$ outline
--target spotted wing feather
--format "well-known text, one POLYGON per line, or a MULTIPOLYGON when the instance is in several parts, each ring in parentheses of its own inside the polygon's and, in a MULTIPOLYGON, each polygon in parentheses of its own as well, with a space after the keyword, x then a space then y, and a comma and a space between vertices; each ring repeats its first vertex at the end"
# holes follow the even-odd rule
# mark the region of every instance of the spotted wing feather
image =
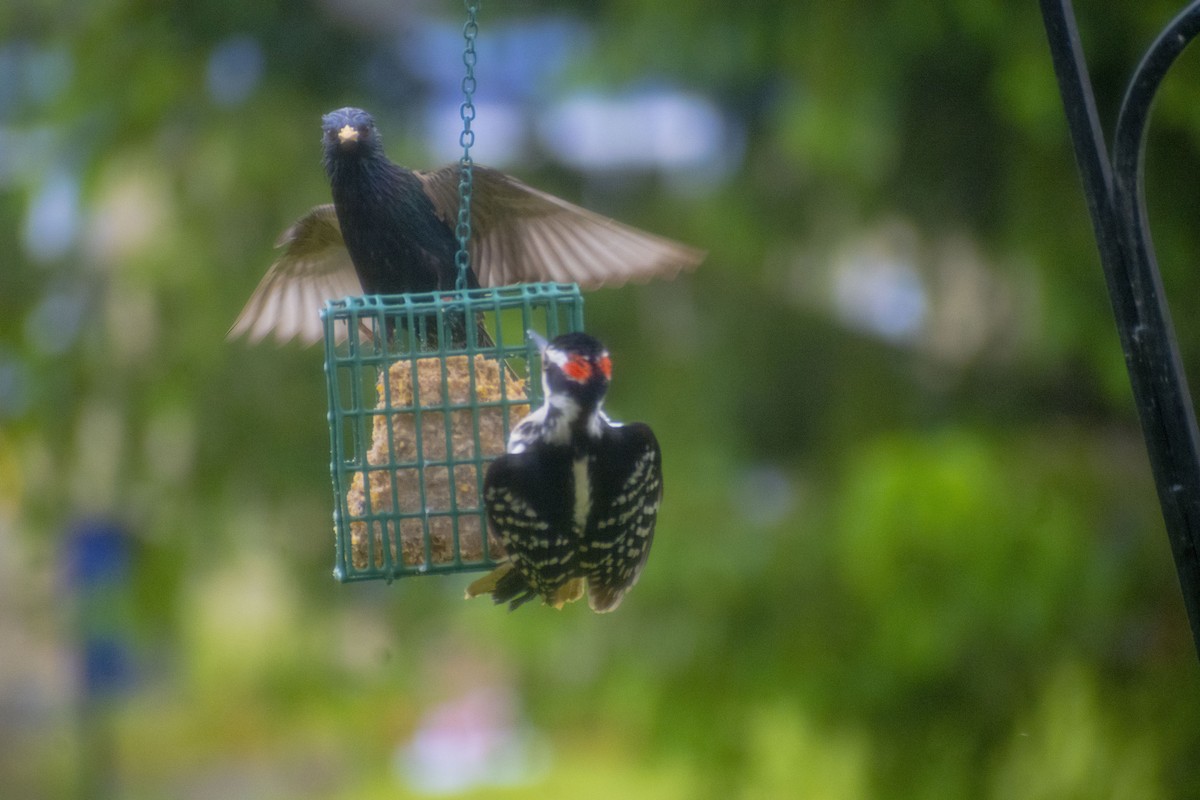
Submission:
POLYGON ((560 598, 575 569, 576 548, 572 528, 571 509, 563 500, 572 496, 569 447, 547 449, 535 455, 531 452, 502 455, 491 464, 485 476, 484 499, 490 525, 502 541, 513 569, 498 582, 492 596, 496 603, 508 602, 513 609, 536 596, 553 605, 561 605, 560 598))
POLYGON ((616 609, 626 592, 636 583, 646 563, 652 542, 663 489, 660 447, 651 429, 641 422, 608 427, 601 440, 593 467, 593 507, 579 554, 580 566, 587 577, 589 602, 594 611, 602 613, 616 609))

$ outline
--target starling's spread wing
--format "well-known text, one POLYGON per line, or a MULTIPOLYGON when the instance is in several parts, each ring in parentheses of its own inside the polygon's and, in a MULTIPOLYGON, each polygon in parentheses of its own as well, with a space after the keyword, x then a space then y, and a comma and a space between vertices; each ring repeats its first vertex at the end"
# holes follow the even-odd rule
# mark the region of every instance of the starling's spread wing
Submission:
POLYGON ((230 330, 229 339, 246 334, 251 341, 258 341, 273 333, 279 342, 284 343, 297 336, 303 344, 312 344, 324 337, 319 312, 327 300, 361 294, 361 287, 349 255, 345 247, 333 205, 322 205, 314 208, 282 233, 275 246, 284 248, 284 252, 265 275, 230 330))
MULTIPOLYGON (((672 277, 680 271, 694 269, 703 259, 706 253, 681 243, 633 228, 531 187, 496 170, 476 165, 473 169, 471 221, 473 233, 472 264, 482 287, 541 281, 576 282, 586 288, 618 286, 630 280, 640 282, 655 277, 672 277)), ((459 166, 454 164, 434 171, 416 173, 443 220, 453 228, 458 212, 459 166)))
POLYGON ((592 511, 580 551, 580 565, 588 579, 589 603, 594 611, 601 613, 613 610, 619 605, 624 595, 637 581, 648 557, 662 496, 662 472, 660 447, 651 429, 642 423, 608 427, 600 443, 593 467, 594 493, 592 511))
POLYGON ((502 540, 513 571, 499 576, 492 592, 495 602, 509 602, 512 608, 538 596, 551 605, 561 606, 563 602, 578 598, 578 593, 570 585, 576 552, 569 499, 573 497, 569 447, 558 452, 504 454, 491 464, 485 476, 484 500, 490 525, 502 540))

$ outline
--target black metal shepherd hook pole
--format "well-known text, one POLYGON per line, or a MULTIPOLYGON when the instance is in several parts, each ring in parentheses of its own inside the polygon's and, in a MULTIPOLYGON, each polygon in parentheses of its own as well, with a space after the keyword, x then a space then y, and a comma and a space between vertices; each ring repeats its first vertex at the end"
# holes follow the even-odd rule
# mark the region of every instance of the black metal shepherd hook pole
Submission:
POLYGON ((1129 85, 1116 123, 1112 158, 1108 158, 1070 0, 1041 0, 1041 7, 1064 106, 1138 411, 1195 643, 1200 653, 1200 437, 1149 232, 1144 200, 1143 167, 1148 115, 1156 92, 1171 65, 1200 30, 1200 0, 1195 0, 1166 27, 1144 56, 1129 85))

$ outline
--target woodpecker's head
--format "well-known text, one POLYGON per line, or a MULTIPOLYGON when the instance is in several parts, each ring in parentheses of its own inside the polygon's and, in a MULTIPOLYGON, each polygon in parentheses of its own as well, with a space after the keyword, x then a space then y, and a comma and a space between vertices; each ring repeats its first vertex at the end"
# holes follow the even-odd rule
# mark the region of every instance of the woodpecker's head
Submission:
POLYGON ((350 106, 330 112, 322 117, 322 123, 324 152, 327 165, 350 158, 368 156, 382 151, 379 136, 373 117, 365 111, 350 106))
POLYGON ((577 332, 564 334, 549 342, 534 331, 529 331, 530 338, 537 344, 541 352, 543 368, 543 384, 547 400, 557 398, 573 400, 584 414, 589 414, 600 407, 611 378, 611 361, 608 351, 601 342, 588 334, 577 332))

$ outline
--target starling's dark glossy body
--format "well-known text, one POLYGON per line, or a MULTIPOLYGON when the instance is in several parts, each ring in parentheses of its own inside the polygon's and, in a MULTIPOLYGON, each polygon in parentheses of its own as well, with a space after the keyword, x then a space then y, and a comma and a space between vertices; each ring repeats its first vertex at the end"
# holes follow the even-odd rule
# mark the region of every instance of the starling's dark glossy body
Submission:
MULTIPOLYGON (((324 336, 319 312, 325 301, 355 294, 426 292, 456 289, 458 273, 455 262, 460 170, 457 164, 430 171, 410 171, 387 160, 372 117, 360 109, 344 108, 323 117, 324 160, 334 204, 317 206, 283 233, 277 244, 285 250, 264 277, 229 332, 258 340, 272 333, 281 342, 297 337, 310 345, 324 336)), ((530 187, 498 171, 477 164, 473 168, 469 287, 489 287, 541 281, 575 282, 585 289, 672 275, 700 264, 704 252, 630 227, 530 187)))
POLYGON ((354 109, 343 109, 326 115, 323 121, 325 155, 324 162, 343 239, 365 294, 394 294, 454 289, 458 277, 454 257, 459 245, 448 224, 441 218, 415 174, 390 162, 383 151, 375 126, 369 115, 354 109))
POLYGON ((562 336, 543 348, 545 404, 514 428, 506 454, 492 463, 485 478, 484 497, 490 523, 505 545, 508 561, 493 573, 470 586, 468 596, 491 593, 495 602, 516 607, 536 597, 557 608, 582 596, 586 585, 590 606, 599 613, 614 610, 638 578, 648 556, 662 494, 661 453, 652 429, 642 423, 614 424, 600 410, 611 372, 608 354, 594 338, 578 333, 562 336))

